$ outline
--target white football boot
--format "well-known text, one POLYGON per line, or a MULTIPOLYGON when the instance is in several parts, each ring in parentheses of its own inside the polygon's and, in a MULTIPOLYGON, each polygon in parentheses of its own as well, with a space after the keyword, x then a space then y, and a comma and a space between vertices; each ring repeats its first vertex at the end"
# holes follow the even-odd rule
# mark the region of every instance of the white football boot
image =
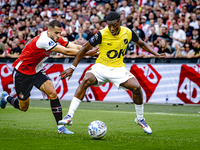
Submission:
POLYGON ((65 116, 62 120, 57 121, 59 122, 57 123, 60 125, 65 125, 69 126, 72 125, 72 119, 70 115, 65 116))
POLYGON ((144 132, 148 134, 152 134, 152 130, 151 129, 147 124, 145 121, 145 119, 139 120, 136 118, 135 119, 135 123, 139 125, 143 128, 144 132))

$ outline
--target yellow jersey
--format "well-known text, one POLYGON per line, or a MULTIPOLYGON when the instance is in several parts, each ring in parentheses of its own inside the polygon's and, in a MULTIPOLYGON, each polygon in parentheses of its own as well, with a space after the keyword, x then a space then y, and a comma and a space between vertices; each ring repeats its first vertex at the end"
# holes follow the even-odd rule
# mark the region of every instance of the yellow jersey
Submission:
POLYGON ((111 67, 120 67, 125 66, 124 61, 123 63, 124 56, 126 52, 126 49, 129 43, 132 39, 137 39, 132 41, 138 41, 138 38, 135 33, 128 28, 121 26, 121 27, 120 31, 118 35, 113 36, 109 30, 109 28, 107 27, 97 32, 89 41, 92 46, 96 46, 98 43, 99 47, 99 55, 95 63, 100 63, 106 66, 111 67), (134 37, 133 35, 134 33, 134 37))

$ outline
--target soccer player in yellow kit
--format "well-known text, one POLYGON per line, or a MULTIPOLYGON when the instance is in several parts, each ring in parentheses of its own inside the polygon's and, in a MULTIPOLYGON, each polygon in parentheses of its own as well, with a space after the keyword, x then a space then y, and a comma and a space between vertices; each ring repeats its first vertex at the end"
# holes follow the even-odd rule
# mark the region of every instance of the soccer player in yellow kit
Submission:
POLYGON ((151 128, 148 126, 143 117, 143 97, 141 87, 135 76, 130 73, 125 67, 125 65, 123 62, 124 55, 128 44, 131 40, 148 52, 152 53, 154 55, 159 58, 163 59, 167 58, 165 54, 159 54, 156 52, 136 35, 135 32, 125 27, 121 26, 120 15, 116 12, 110 12, 107 16, 107 22, 108 26, 101 30, 96 33, 90 40, 85 43, 76 56, 70 68, 67 69, 60 74, 62 76, 61 80, 67 77, 70 79, 76 67, 86 52, 97 45, 99 46, 99 55, 95 63, 86 73, 82 81, 78 87, 72 100, 70 106, 68 113, 63 119, 59 121, 59 124, 66 125, 72 125, 72 118, 81 101, 84 97, 86 91, 88 87, 92 85, 95 86, 99 86, 107 82, 111 82, 112 83, 119 88, 123 88, 128 89, 133 92, 133 103, 134 101, 137 116, 135 119, 135 123, 139 125, 143 128, 144 132, 151 135, 152 131, 151 128))

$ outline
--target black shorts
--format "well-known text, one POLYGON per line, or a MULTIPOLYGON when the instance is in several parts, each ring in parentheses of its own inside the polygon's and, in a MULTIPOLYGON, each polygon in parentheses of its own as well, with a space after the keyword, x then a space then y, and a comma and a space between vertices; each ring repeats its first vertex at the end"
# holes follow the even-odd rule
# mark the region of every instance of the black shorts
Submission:
POLYGON ((15 69, 13 71, 13 82, 15 86, 16 94, 17 92, 18 99, 23 100, 25 100, 30 97, 30 93, 33 87, 34 86, 39 89, 40 89, 41 85, 48 80, 50 80, 50 79, 46 74, 44 71, 45 70, 42 70, 37 73, 33 75, 28 75, 21 73, 15 69))

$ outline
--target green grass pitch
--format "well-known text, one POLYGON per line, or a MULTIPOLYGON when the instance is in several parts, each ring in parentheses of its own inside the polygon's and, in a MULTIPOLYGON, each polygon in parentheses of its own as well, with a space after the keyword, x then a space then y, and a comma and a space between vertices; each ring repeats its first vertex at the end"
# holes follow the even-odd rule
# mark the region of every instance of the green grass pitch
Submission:
MULTIPOLYGON (((76 134, 72 135, 68 135, 58 134, 56 124, 51 110, 49 101, 31 100, 29 109, 26 113, 13 108, 9 103, 4 110, 0 108, 0 150, 57 150, 130 150, 190 150, 200 150, 200 106, 182 106, 162 105, 144 104, 144 116, 147 122, 154 132, 150 135, 145 134, 142 128, 134 123, 134 120, 136 116, 135 110, 133 104, 96 102, 82 102, 75 114, 73 120, 73 125, 68 128, 76 134), (107 126, 107 134, 101 140, 93 140, 88 134, 88 125, 95 120, 102 120, 107 126)), ((63 115, 67 114, 70 101, 61 101, 63 109, 63 115)))

